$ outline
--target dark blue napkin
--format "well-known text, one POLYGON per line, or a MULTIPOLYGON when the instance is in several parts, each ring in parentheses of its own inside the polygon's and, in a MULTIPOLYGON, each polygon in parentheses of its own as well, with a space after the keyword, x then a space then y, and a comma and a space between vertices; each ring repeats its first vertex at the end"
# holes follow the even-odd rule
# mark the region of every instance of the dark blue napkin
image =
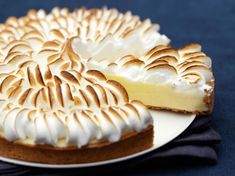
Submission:
POLYGON ((99 171, 103 171, 107 170, 120 168, 122 169, 134 167, 144 164, 149 163, 158 165, 159 163, 172 161, 174 162, 178 162, 178 160, 200 160, 204 163, 217 163, 217 156, 215 148, 216 144, 220 142, 221 138, 219 134, 213 129, 211 119, 209 116, 204 116, 202 117, 197 117, 192 124, 188 127, 186 131, 179 136, 168 144, 146 155, 123 162, 118 163, 106 166, 102 166, 93 168, 83 169, 72 169, 68 170, 60 169, 44 169, 25 167, 11 164, 3 162, 0 162, 0 175, 12 175, 10 176, 18 175, 49 175, 53 176, 62 175, 75 175, 75 173, 83 173, 88 171, 94 173, 99 173, 99 171))
POLYGON ((216 163, 217 161, 216 144, 218 144, 221 140, 221 138, 219 134, 214 130, 212 126, 211 117, 209 116, 204 116, 200 117, 197 117, 192 124, 188 127, 186 131, 184 132, 179 136, 168 144, 162 147, 144 158, 143 161, 150 160, 156 160, 155 162, 159 160, 175 160, 178 158, 182 159, 183 158, 194 158, 198 160, 203 160, 204 163, 216 163))

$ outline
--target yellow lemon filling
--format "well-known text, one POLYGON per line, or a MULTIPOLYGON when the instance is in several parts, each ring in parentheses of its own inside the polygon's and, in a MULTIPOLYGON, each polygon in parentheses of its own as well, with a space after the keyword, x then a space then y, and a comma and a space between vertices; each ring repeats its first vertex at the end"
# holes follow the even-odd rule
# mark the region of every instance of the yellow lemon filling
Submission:
POLYGON ((106 74, 106 78, 114 80, 117 81, 123 85, 127 91, 129 95, 130 99, 136 99, 141 101, 145 104, 149 106, 164 108, 171 109, 175 109, 184 111, 188 111, 192 112, 197 111, 208 111, 208 106, 205 104, 204 99, 205 94, 203 94, 197 89, 196 88, 186 92, 180 91, 175 90, 175 89, 168 85, 164 84, 149 83, 137 81, 132 81, 123 77, 112 74, 106 74))

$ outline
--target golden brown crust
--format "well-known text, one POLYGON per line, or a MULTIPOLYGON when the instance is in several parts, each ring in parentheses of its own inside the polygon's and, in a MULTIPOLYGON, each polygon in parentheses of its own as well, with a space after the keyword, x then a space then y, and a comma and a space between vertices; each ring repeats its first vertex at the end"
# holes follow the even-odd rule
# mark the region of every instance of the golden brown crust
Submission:
POLYGON ((206 96, 204 99, 204 102, 207 104, 208 110, 206 113, 207 114, 212 112, 213 111, 214 101, 214 93, 215 83, 215 79, 208 85, 212 86, 212 92, 208 95, 210 96, 206 96))
POLYGON ((152 110, 166 111, 170 111, 178 113, 189 114, 204 115, 206 115, 211 112, 209 111, 189 111, 177 109, 164 107, 159 107, 147 105, 148 108, 152 110))
POLYGON ((61 148, 43 145, 38 145, 32 146, 28 145, 24 145, 8 141, 3 138, 0 138, 0 155, 8 158, 12 158, 20 160, 40 163, 57 164, 68 164, 87 163, 107 160, 122 157, 142 151, 152 147, 153 143, 153 126, 149 126, 148 128, 144 130, 140 133, 135 133, 131 136, 126 137, 115 143, 110 144, 106 143, 96 145, 92 147, 84 147, 80 149, 69 147, 65 148, 61 148))

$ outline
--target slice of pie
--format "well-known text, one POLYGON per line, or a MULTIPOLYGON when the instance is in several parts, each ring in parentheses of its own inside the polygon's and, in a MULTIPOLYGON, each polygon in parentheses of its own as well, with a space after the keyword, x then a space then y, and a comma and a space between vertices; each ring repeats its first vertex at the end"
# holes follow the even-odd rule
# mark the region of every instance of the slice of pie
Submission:
MULTIPOLYGON (((152 109, 164 109, 179 112, 202 114, 206 114, 212 111, 213 105, 214 83, 214 79, 211 68, 211 59, 202 52, 200 44, 191 44, 177 50, 165 45, 157 45, 141 55, 129 54, 113 59, 112 54, 108 57, 112 59, 101 59, 95 55, 91 57, 86 57, 86 55, 81 55, 89 67, 89 68, 102 71, 107 77, 107 78, 115 80, 122 84, 126 89, 131 99, 138 99, 152 109)), ((81 42, 79 38, 73 38, 73 48, 76 53, 80 53, 80 49, 81 42)), ((109 48, 102 49, 96 54, 105 53, 109 54, 109 48)))
POLYGON ((91 10, 79 9, 72 13, 68 12, 68 10, 55 8, 48 16, 43 10, 35 11, 30 11, 28 15, 17 19, 13 17, 9 18, 5 24, 1 24, 0 29, 0 130, 0 155, 5 157, 18 159, 26 161, 57 164, 80 163, 92 162, 117 158, 145 150, 153 145, 153 131, 152 118, 146 106, 140 102, 135 100, 130 100, 124 87, 116 81, 107 79, 101 72, 89 69, 82 62, 79 56, 73 52, 71 45, 72 37, 78 33, 82 20, 81 15, 88 19, 89 15, 97 13, 101 14, 107 10, 91 10))
POLYGON ((88 17, 81 17, 82 24, 76 37, 73 38, 72 45, 73 50, 90 69, 95 69, 101 71, 110 79, 116 80, 125 87, 131 99, 136 99, 140 100, 149 107, 153 109, 165 109, 180 112, 202 114, 206 114, 211 112, 213 107, 214 79, 211 67, 211 59, 202 52, 200 44, 194 44, 188 45, 178 50, 173 49, 169 45, 169 39, 164 35, 158 34, 159 26, 153 24, 148 20, 141 21, 137 18, 127 13, 125 15, 118 13, 114 10, 106 10, 101 13, 97 12, 88 17))

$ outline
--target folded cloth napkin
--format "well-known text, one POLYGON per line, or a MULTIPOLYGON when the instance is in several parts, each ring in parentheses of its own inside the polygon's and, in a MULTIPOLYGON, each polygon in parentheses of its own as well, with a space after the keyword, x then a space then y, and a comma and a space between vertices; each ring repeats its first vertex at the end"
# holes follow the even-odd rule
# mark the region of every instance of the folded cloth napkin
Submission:
MULTIPOLYGON (((152 163, 157 164, 158 161, 162 163, 164 160, 168 162, 172 160, 176 161, 180 158, 189 158, 200 159, 206 162, 212 163, 216 163, 217 159, 217 155, 215 149, 215 145, 219 143, 221 139, 220 135, 213 129, 210 116, 205 116, 201 117, 197 117, 191 125, 182 134, 166 145, 160 148, 159 149, 148 154, 122 163, 115 164, 114 167, 117 168, 117 165, 122 165, 126 166, 129 165, 128 167, 130 170, 130 165, 133 165, 151 162, 152 163)), ((62 175, 73 174, 75 170, 49 170, 26 167, 11 164, 3 162, 0 162, 0 175, 25 175, 29 174, 36 175, 62 175)), ((102 166, 103 168, 106 167, 111 167, 109 166, 102 166)), ((93 169, 89 171, 92 171, 97 172, 93 169)))
POLYGON ((166 145, 155 151, 149 154, 144 158, 143 157, 142 161, 151 160, 160 160, 161 162, 164 160, 175 160, 178 158, 188 158, 190 157, 196 159, 203 160, 204 163, 216 163, 217 161, 216 144, 218 144, 221 140, 221 138, 219 134, 214 130, 212 126, 211 117, 209 116, 204 116, 202 117, 197 117, 189 127, 180 135, 172 141, 166 145))

